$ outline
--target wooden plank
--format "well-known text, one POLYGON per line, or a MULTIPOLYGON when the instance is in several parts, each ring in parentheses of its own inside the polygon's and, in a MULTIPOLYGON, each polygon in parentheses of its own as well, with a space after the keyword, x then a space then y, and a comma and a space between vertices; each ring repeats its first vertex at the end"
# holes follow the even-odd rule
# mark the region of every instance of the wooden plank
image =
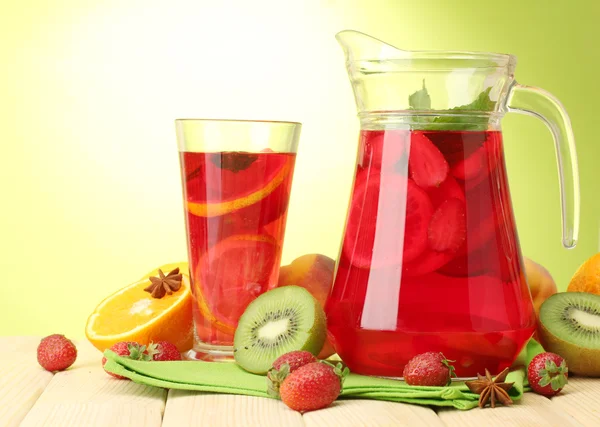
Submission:
POLYGON ((401 403, 362 399, 360 400, 340 400, 335 402, 329 407, 321 410, 305 413, 303 417, 307 427, 326 427, 340 425, 346 427, 397 426, 402 427, 423 426, 440 427, 445 426, 433 410, 426 407, 401 403))
POLYGON ((163 427, 197 426, 202 427, 208 426, 215 427, 228 426, 285 427, 304 426, 301 414, 291 410, 278 400, 251 396, 215 394, 170 389, 163 419, 163 427))
POLYGON ((2 373, 0 377, 0 425, 8 427, 18 426, 52 379, 53 374, 40 367, 37 361, 36 350, 40 341, 40 337, 0 337, 0 346, 3 350, 0 354, 0 364, 2 373))
POLYGON ((577 378, 569 378, 569 384, 562 390, 560 394, 550 399, 552 403, 563 411, 571 416, 585 426, 600 426, 600 379, 576 377, 577 378))
POLYGON ((22 422, 21 427, 56 426, 126 426, 139 425, 152 427, 161 425, 167 390, 140 385, 127 380, 118 380, 107 375, 101 365, 102 354, 86 341, 76 342, 78 350, 78 359, 75 365, 66 371, 55 374, 50 382, 22 422))
POLYGON ((477 408, 467 411, 462 411, 442 409, 438 411, 438 417, 449 427, 455 426, 460 427, 484 427, 555 427, 580 427, 584 425, 568 415, 559 407, 543 396, 532 393, 525 393, 522 400, 511 406, 505 407, 500 406, 495 408, 487 407, 483 409, 477 408))

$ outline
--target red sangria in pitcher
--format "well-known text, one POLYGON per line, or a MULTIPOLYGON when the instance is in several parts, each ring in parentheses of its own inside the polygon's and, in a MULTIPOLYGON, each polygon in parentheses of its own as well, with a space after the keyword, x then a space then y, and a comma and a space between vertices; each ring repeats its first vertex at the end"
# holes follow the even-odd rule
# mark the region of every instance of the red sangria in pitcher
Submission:
POLYGON ((401 378, 405 364, 417 354, 437 350, 454 362, 457 377, 473 377, 487 369, 495 373, 511 365, 536 328, 536 321, 522 260, 506 174, 500 120, 506 111, 527 113, 545 120, 555 137, 563 202, 563 245, 573 247, 577 238, 579 209, 578 173, 573 137, 568 117, 558 101, 542 90, 518 85, 514 79, 515 58, 509 55, 465 52, 405 52, 356 31, 343 31, 336 36, 346 52, 346 63, 359 113, 361 126, 357 164, 334 285, 327 304, 329 335, 338 354, 354 373, 401 378))

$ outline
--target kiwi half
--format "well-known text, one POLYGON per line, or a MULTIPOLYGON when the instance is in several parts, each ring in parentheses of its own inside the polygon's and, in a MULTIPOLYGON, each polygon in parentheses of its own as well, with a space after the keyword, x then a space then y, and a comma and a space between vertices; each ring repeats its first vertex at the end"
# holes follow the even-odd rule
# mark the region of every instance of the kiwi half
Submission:
POLYGON ((271 368, 274 361, 280 356, 288 352, 296 350, 307 350, 316 356, 322 348, 326 338, 326 325, 325 314, 320 304, 306 289, 296 286, 284 286, 266 292, 250 303, 240 318, 234 337, 234 358, 239 365, 246 370, 258 374, 264 374, 271 368))
POLYGON ((585 376, 600 376, 600 296, 588 293, 574 292, 566 292, 552 295, 541 305, 539 319, 539 331, 540 341, 546 350, 560 355, 566 360, 569 372, 585 376))

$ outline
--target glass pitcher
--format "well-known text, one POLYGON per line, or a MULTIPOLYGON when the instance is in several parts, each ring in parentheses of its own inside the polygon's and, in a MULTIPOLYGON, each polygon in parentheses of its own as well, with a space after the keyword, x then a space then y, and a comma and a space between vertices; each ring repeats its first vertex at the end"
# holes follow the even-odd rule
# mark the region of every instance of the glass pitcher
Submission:
POLYGON ((491 53, 403 51, 357 31, 343 31, 336 35, 345 52, 347 69, 354 93, 361 126, 357 163, 334 285, 327 304, 329 336, 337 352, 354 373, 401 378, 406 362, 419 353, 438 350, 454 363, 458 377, 473 377, 487 369, 494 374, 511 365, 536 328, 536 319, 524 272, 505 168, 500 120, 507 111, 529 114, 544 120, 555 139, 562 200, 563 245, 569 249, 576 244, 579 218, 579 186, 575 146, 570 121, 563 107, 553 96, 540 89, 520 85, 514 80, 515 56, 491 53))

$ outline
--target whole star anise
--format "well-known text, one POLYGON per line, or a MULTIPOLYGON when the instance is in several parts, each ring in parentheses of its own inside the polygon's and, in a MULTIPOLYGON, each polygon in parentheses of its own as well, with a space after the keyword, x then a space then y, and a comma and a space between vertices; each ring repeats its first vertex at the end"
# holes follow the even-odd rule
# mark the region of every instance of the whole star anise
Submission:
POLYGON ((479 402, 479 407, 482 408, 486 406, 489 402, 492 408, 495 408, 497 401, 503 405, 510 405, 513 403, 511 398, 508 394, 514 383, 508 383, 504 382, 510 369, 506 368, 494 378, 486 368, 484 377, 478 374, 478 379, 464 382, 472 392, 480 395, 479 402))
POLYGON ((159 277, 149 277, 151 284, 143 290, 152 294, 152 297, 160 299, 161 298, 168 294, 170 295, 180 289, 182 281, 182 274, 179 273, 179 267, 170 272, 165 276, 161 269, 158 269, 159 277))

